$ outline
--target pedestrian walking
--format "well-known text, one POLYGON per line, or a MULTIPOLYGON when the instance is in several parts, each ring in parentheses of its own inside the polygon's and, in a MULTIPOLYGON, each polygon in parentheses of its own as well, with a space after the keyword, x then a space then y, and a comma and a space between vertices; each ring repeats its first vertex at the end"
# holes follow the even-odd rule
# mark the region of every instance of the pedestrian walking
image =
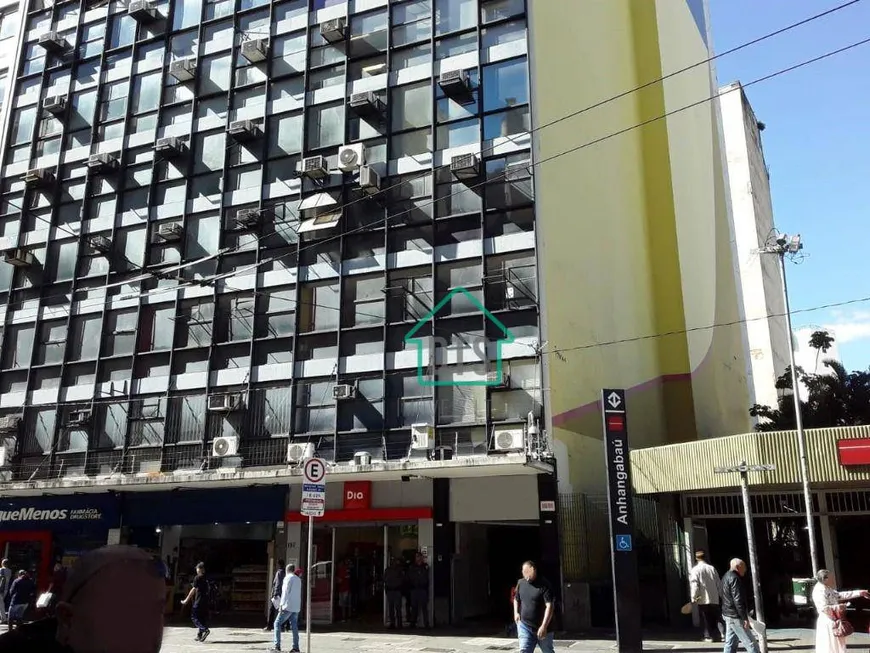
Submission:
POLYGON ((749 620, 749 607, 744 582, 746 567, 745 562, 739 559, 732 559, 730 563, 730 569, 721 580, 721 607, 726 627, 724 653, 735 653, 741 643, 749 653, 760 653, 757 640, 751 628, 749 620))
POLYGON ((721 579, 715 568, 706 561, 706 554, 702 549, 695 553, 696 563, 689 572, 691 599, 698 607, 703 629, 704 638, 705 642, 721 641, 722 635, 720 628, 722 621, 719 603, 721 579))
POLYGON ((384 571, 384 584, 387 602, 387 607, 389 622, 389 627, 392 629, 402 628, 402 591, 405 581, 405 576, 401 560, 399 559, 394 559, 391 565, 384 571))
POLYGON ((554 614, 554 593, 550 582, 538 574, 536 564, 532 561, 526 561, 522 567, 522 577, 517 584, 513 602, 514 618, 517 628, 520 653, 533 653, 537 646, 544 653, 555 653, 553 634, 549 632, 549 626, 554 614))
POLYGON ((428 603, 429 605, 429 591, 430 579, 429 566, 426 562, 421 552, 417 552, 415 558, 415 563, 409 570, 409 576, 412 610, 410 626, 416 629, 421 612, 424 626, 427 630, 430 626, 428 603))
POLYGON ((16 578, 11 585, 9 604, 8 622, 10 629, 19 625, 24 622, 31 613, 36 596, 36 585, 26 570, 20 570, 16 578))
POLYGON ((9 562, 8 559, 3 559, 0 563, 0 623, 5 623, 7 620, 7 598, 11 588, 12 580, 12 570, 8 567, 9 562))
POLYGON ((274 643, 272 651, 281 651, 281 632, 284 624, 289 622, 292 634, 292 646, 291 653, 299 653, 299 630, 298 625, 302 604, 302 579, 295 572, 295 565, 291 564, 287 566, 279 604, 279 611, 274 624, 274 643))
POLYGON ((845 602, 857 598, 870 599, 870 594, 867 590, 841 591, 836 590, 836 581, 833 573, 823 569, 816 574, 816 584, 813 589, 812 594, 813 603, 818 613, 815 649, 816 653, 846 653, 846 638, 854 631, 851 625, 845 618, 845 602))
POLYGON ((196 576, 193 582, 192 588, 187 596, 182 602, 183 606, 192 602, 191 615, 191 619, 198 632, 195 639, 199 642, 204 642, 210 634, 210 630, 208 626, 209 621, 210 601, 210 590, 204 562, 199 562, 196 567, 196 576))
POLYGON ((284 579, 286 575, 285 564, 283 560, 278 560, 277 567, 273 580, 266 626, 263 631, 270 631, 274 626, 275 619, 278 613, 277 607, 280 602, 284 579))

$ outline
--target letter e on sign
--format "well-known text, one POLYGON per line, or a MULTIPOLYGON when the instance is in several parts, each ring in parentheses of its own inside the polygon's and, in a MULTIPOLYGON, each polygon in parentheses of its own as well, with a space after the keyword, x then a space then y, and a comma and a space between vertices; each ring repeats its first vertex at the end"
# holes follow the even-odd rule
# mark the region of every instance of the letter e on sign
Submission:
POLYGON ((310 484, 319 484, 323 483, 325 477, 326 467, 324 461, 318 458, 312 458, 305 461, 303 472, 305 483, 310 484))

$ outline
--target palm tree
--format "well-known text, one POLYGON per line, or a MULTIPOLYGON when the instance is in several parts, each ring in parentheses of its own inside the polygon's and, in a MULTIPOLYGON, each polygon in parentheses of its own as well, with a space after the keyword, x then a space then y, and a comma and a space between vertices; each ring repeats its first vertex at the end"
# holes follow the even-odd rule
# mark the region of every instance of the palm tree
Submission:
POLYGON ((814 371, 817 374, 818 370, 819 357, 821 353, 827 353, 831 348, 835 341, 834 337, 826 330, 816 330, 810 335, 809 346, 817 350, 814 371))

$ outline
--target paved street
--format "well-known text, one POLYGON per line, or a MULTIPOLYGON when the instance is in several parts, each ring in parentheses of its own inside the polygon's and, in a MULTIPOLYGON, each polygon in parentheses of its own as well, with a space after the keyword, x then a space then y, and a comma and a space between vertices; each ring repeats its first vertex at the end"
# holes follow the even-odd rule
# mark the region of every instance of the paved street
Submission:
MULTIPOLYGON (((360 634, 340 633, 313 634, 312 639, 312 653, 347 653, 351 651, 388 651, 392 653, 487 653, 491 651, 516 651, 516 640, 500 637, 475 637, 451 635, 393 634, 360 634)), ((253 629, 214 628, 206 644, 194 642, 195 631, 191 628, 169 627, 166 634, 163 653, 215 653, 235 651, 265 651, 271 647, 271 634, 253 629)), ((768 650, 775 651, 809 650, 812 646, 813 632, 809 630, 771 631, 768 650)), ((689 639, 672 639, 649 636, 645 643, 645 650, 676 650, 695 653, 721 651, 721 644, 707 644, 689 639)), ((556 649, 587 652, 612 651, 616 646, 612 639, 563 639, 556 642, 556 649)), ((870 647, 870 636, 856 635, 850 638, 850 646, 856 650, 870 647)), ((283 650, 290 651, 290 640, 285 636, 283 650)), ((301 650, 306 651, 303 633, 301 650)))

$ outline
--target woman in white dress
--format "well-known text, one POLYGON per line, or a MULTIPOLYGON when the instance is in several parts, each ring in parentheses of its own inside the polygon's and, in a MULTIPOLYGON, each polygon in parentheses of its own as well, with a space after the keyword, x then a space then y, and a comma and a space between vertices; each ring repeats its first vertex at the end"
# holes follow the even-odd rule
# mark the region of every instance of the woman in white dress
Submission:
POLYGON ((845 591, 841 592, 836 590, 834 574, 827 570, 820 570, 816 575, 817 584, 813 588, 812 595, 813 603, 818 613, 815 653, 846 653, 846 638, 834 636, 834 629, 836 622, 840 617, 839 611, 845 602, 857 598, 870 598, 870 592, 865 590, 845 591))

